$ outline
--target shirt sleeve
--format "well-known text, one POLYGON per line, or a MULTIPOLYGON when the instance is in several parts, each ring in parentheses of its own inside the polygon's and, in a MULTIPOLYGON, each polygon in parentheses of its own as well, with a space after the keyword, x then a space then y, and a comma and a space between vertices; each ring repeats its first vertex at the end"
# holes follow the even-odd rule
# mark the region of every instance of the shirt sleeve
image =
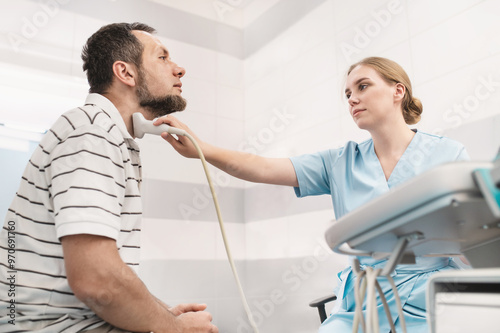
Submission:
POLYGON ((80 234, 92 234, 117 239, 121 228, 120 217, 125 191, 125 180, 124 163, 119 143, 108 133, 99 127, 89 125, 78 129, 72 133, 55 147, 51 154, 50 164, 47 168, 49 172, 48 180, 51 184, 51 194, 53 203, 56 232, 58 238, 69 235, 80 234))
POLYGON ((299 186, 294 188, 297 197, 302 197, 314 195, 330 194, 331 192, 330 176, 333 164, 332 159, 332 154, 331 150, 329 150, 311 154, 307 154, 290 158, 295 170, 299 186))

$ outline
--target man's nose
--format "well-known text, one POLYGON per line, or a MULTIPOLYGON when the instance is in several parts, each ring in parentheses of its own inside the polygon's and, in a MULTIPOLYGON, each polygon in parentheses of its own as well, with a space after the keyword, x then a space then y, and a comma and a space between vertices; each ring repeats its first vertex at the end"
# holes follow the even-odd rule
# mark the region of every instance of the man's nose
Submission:
POLYGON ((174 71, 174 75, 180 78, 181 78, 185 75, 186 71, 184 68, 177 65, 176 64, 174 71))

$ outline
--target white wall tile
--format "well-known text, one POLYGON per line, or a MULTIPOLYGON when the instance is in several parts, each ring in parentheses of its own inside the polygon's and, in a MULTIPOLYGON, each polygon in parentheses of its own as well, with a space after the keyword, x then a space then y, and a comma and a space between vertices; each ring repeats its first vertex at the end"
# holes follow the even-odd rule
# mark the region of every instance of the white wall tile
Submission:
POLYGON ((286 106, 289 113, 297 116, 286 128, 286 135, 292 135, 298 134, 304 130, 330 120, 338 116, 339 111, 335 107, 334 97, 339 91, 337 83, 337 78, 331 78, 315 86, 307 87, 294 97, 288 100, 286 106))
POLYGON ((218 85, 216 89, 216 101, 217 109, 216 113, 217 117, 221 117, 242 121, 244 120, 244 100, 243 98, 244 94, 242 89, 222 85, 218 85))
POLYGON ((244 26, 247 26, 270 8, 281 0, 253 0, 246 5, 244 12, 244 26))
MULTIPOLYGON (((24 81, 24 87, 7 86, 0 88, 0 98, 2 101, 2 112, 0 116, 3 122, 23 123, 28 127, 30 126, 41 127, 41 129, 49 129, 59 116, 63 113, 78 106, 83 105, 87 94, 85 89, 80 89, 77 97, 73 89, 78 89, 78 87, 72 86, 70 77, 63 78, 52 77, 51 73, 45 73, 45 80, 32 72, 24 73, 21 69, 11 82, 18 81, 24 81), (58 89, 69 94, 66 96, 62 96, 57 93, 58 89)), ((0 74, 4 80, 8 80, 10 74, 0 69, 0 74)))
POLYGON ((422 100, 424 107, 420 128, 425 131, 430 132, 438 131, 442 129, 457 127, 465 123, 489 117, 500 112, 498 108, 500 101, 500 71, 497 65, 500 60, 500 56, 495 56, 472 65, 461 68, 421 85, 417 86, 418 96, 422 100))
POLYGON ((287 258, 289 255, 289 234, 287 217, 274 219, 265 220, 254 222, 246 223, 246 256, 247 260, 257 260, 279 258, 287 258))
POLYGON ((265 112, 270 108, 274 106, 279 106, 283 105, 284 95, 285 97, 284 78, 284 74, 282 70, 275 70, 269 73, 269 75, 263 77, 249 86, 245 89, 244 100, 245 110, 244 108, 245 120, 247 120, 257 116, 265 112))
POLYGON ((217 118, 217 124, 216 139, 213 143, 220 147, 228 149, 236 149, 243 143, 244 139, 243 131, 244 127, 243 125, 243 121, 229 119, 223 118, 217 118))
POLYGON ((73 46, 75 14, 64 10, 64 5, 61 5, 56 1, 47 6, 48 2, 42 3, 44 2, 37 3, 37 7, 35 11, 26 14, 23 18, 27 18, 35 26, 38 31, 37 35, 32 40, 41 43, 60 47, 62 49, 69 49, 73 46), (65 29, 61 29, 61 27, 66 27, 65 29))
POLYGON ((295 56, 299 56, 306 51, 320 44, 327 42, 333 42, 334 36, 334 11, 333 0, 327 0, 309 13, 283 33, 283 37, 289 39, 295 46, 291 46, 298 51, 297 53, 291 52, 290 55, 290 61, 295 56))
POLYGON ((183 157, 179 154, 165 141, 160 136, 145 135, 143 139, 137 140, 141 150, 141 154, 143 178, 165 180, 192 183, 197 183, 206 184, 206 177, 199 159, 188 159, 183 157))
POLYGON ((163 220, 155 219, 143 219, 141 239, 141 260, 215 260, 217 251, 216 238, 217 224, 210 222, 184 221, 163 220))
POLYGON ((360 28, 364 28, 365 24, 370 21, 376 21, 378 20, 386 24, 386 22, 391 23, 395 16, 404 15, 401 9, 406 7, 406 0, 377 0, 373 1, 359 0, 350 1, 334 0, 334 15, 335 31, 339 32, 346 29, 350 29, 354 26, 358 26, 360 28))
POLYGON ((500 122, 500 115, 487 118, 473 122, 465 123, 458 127, 444 130, 443 135, 463 143, 471 159, 471 160, 482 161, 490 161, 494 159, 500 147, 500 138, 498 135, 498 126, 500 122))
MULTIPOLYGON (((326 2, 311 12, 262 48, 250 56, 245 61, 245 86, 250 86, 263 77, 269 75, 289 62, 299 57, 311 48, 326 41, 333 43, 333 12, 331 0, 326 2)), ((252 38, 258 38, 258 36, 252 36, 252 38)))
MULTIPOLYGON (((226 237, 229 247, 230 252, 234 260, 246 260, 246 225, 243 223, 233 223, 225 221, 224 224, 224 228, 226 233, 226 237)), ((216 259, 225 261, 228 258, 225 245, 222 236, 219 225, 217 223, 216 226, 215 240, 216 248, 216 259)))
POLYGON ((409 77, 412 82, 412 86, 415 85, 413 81, 414 73, 412 55, 412 50, 410 42, 406 40, 378 54, 378 56, 385 57, 394 61, 398 63, 405 71, 409 77))
POLYGON ((321 250, 322 252, 326 251, 325 247, 330 253, 331 251, 326 244, 324 235, 327 228, 331 225, 334 218, 333 210, 329 209, 329 210, 310 212, 311 213, 293 215, 288 218, 290 257, 307 257, 315 254, 315 252, 321 250))
POLYGON ((235 88, 242 89, 244 84, 244 61, 228 55, 221 53, 217 53, 216 58, 216 77, 217 83, 235 88))
POLYGON ((343 133, 342 128, 341 118, 337 117, 330 120, 319 123, 318 124, 287 140, 292 151, 290 156, 296 156, 302 154, 318 152, 323 150, 337 148, 344 145, 346 140, 341 137, 343 133))
POLYGON ((298 121, 300 121, 300 117, 295 113, 290 111, 290 108, 286 105, 278 107, 269 108, 266 113, 258 114, 245 122, 245 134, 243 143, 240 147, 240 149, 250 153, 263 154, 276 143, 285 138, 289 135, 290 128, 298 121))
POLYGON ((324 141, 333 142, 339 135, 338 121, 334 122, 334 119, 347 112, 347 106, 339 104, 342 94, 339 83, 340 78, 334 77, 314 86, 307 87, 280 107, 274 107, 268 110, 266 114, 257 115, 245 121, 246 135, 250 142, 252 137, 255 143, 252 147, 259 153, 268 156, 273 156, 272 152, 276 152, 280 156, 292 156, 306 151, 310 152, 323 145, 324 141), (287 121, 280 122, 280 131, 275 131, 271 140, 266 141, 258 140, 260 131, 271 128, 272 119, 276 119, 278 113, 287 115, 287 121))
POLYGON ((369 56, 375 56, 400 43, 408 39, 408 33, 406 15, 406 8, 402 1, 396 0, 386 1, 380 10, 369 11, 364 5, 368 2, 363 2, 363 10, 358 11, 364 15, 360 20, 337 33, 336 38, 336 49, 339 69, 342 73, 353 63, 369 56), (400 5, 396 6, 397 10, 392 11, 396 14, 392 14, 384 7, 391 3, 399 3, 400 5), (377 14, 382 10, 385 16, 377 14))
POLYGON ((216 86, 213 82, 187 77, 181 79, 183 85, 182 87, 183 91, 182 95, 188 102, 187 110, 193 112, 215 116, 216 112, 216 86))
POLYGON ((243 26, 243 11, 241 6, 242 2, 240 1, 225 2, 219 1, 193 0, 186 0, 182 1, 172 0, 152 0, 154 1, 167 6, 211 20, 217 21, 240 28, 243 26))
POLYGON ((483 1, 480 0, 443 0, 439 1, 427 0, 408 0, 408 22, 410 33, 413 36, 433 27, 454 16, 459 15, 464 11, 468 10, 472 7, 483 1))
POLYGON ((249 87, 258 80, 273 73, 280 65, 284 63, 284 57, 286 57, 286 49, 283 49, 279 39, 275 39, 256 52, 245 59, 244 66, 244 86, 249 87))
POLYGON ((314 48, 303 53, 298 57, 284 66, 284 82, 285 98, 290 98, 295 96, 318 84, 322 83, 327 80, 335 76, 336 72, 336 60, 334 43, 327 41, 314 48))
MULTIPOLYGON (((323 46, 323 51, 310 52, 310 50, 315 48, 322 44, 329 44, 333 46, 334 42, 333 23, 333 10, 331 1, 326 1, 286 30, 272 42, 269 47, 273 49, 275 69, 285 65, 285 72, 295 65, 289 62, 308 63, 309 66, 315 65, 318 60, 322 70, 318 71, 313 68, 309 69, 309 73, 322 73, 325 69, 327 73, 335 70, 334 66, 326 66, 335 60, 331 52, 326 50, 327 46, 323 46), (325 63, 324 58, 327 58, 329 62, 325 63), (321 59, 316 58, 321 57, 321 59)), ((316 75, 310 75, 309 79, 316 78, 316 75)), ((301 70, 299 67, 292 71, 301 70)))
POLYGON ((72 45, 71 40, 73 32, 73 26, 72 21, 74 18, 72 14, 64 11, 64 5, 57 4, 46 6, 48 4, 22 0, 16 2, 16 6, 9 6, 8 13, 8 15, 2 15, 2 22, 0 25, 0 31, 5 32, 2 37, 2 44, 6 44, 12 47, 16 47, 20 52, 33 48, 35 44, 48 44, 64 49, 68 49, 68 45, 72 45), (60 25, 68 27, 68 29, 60 29, 60 25))
MULTIPOLYGON (((202 112, 198 112, 197 106, 191 107, 188 100, 188 107, 184 111, 174 114, 179 120, 189 126, 201 140, 212 142, 216 142, 216 125, 217 121, 216 117, 212 114, 202 112)), ((201 102, 201 101, 198 97, 196 103, 201 102)))
POLYGON ((484 1, 468 10, 412 38, 412 44, 414 67, 414 82, 418 84, 440 76, 486 58, 500 52, 499 38, 497 32, 500 28, 500 21, 497 16, 500 11, 500 1, 484 1))

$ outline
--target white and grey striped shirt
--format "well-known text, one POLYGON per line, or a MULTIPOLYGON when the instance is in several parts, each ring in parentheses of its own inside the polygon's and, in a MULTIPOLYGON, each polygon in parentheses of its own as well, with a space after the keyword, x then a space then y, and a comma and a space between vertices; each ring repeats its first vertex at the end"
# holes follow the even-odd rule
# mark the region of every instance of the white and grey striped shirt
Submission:
POLYGON ((115 239, 122 260, 137 272, 139 262, 140 238, 142 207, 140 192, 141 174, 139 147, 130 135, 119 112, 109 100, 98 94, 89 94, 84 106, 69 111, 61 116, 43 138, 31 158, 24 172, 19 189, 8 211, 0 237, 0 332, 32 331, 45 332, 76 332, 95 327, 95 323, 102 322, 87 306, 75 297, 67 282, 60 237, 77 234, 91 234, 104 236, 115 239))

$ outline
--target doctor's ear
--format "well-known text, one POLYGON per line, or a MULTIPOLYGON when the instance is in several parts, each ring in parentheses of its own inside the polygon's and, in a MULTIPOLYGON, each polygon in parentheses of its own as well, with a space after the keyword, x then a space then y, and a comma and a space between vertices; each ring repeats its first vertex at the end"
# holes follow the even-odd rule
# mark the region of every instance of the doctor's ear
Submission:
POLYGON ((394 96, 395 100, 400 101, 398 100, 403 100, 404 96, 405 96, 406 88, 402 83, 396 83, 395 85, 394 96))
POLYGON ((121 82, 131 87, 135 86, 137 84, 136 80, 137 76, 137 71, 135 67, 129 63, 122 61, 117 61, 113 63, 113 72, 116 78, 121 82))

